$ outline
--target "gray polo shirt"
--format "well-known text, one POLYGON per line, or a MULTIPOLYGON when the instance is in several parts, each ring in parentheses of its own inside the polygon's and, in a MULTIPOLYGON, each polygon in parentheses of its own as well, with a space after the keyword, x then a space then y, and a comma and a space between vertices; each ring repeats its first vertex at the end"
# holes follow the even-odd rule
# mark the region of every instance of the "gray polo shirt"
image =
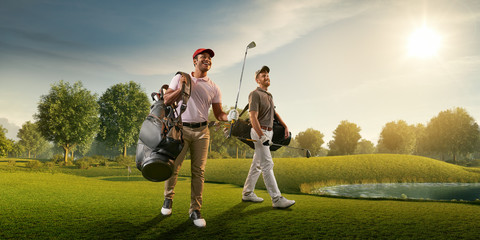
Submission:
POLYGON ((268 92, 264 90, 259 87, 249 94, 249 111, 254 111, 258 112, 258 120, 261 126, 273 128, 274 113, 274 109, 273 96, 268 92))

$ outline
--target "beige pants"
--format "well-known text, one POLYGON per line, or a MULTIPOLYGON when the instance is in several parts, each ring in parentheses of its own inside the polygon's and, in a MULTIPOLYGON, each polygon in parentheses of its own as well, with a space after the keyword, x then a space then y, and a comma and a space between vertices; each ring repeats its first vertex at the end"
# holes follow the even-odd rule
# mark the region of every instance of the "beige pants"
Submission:
POLYGON ((204 184, 204 174, 208 151, 209 140, 210 136, 208 127, 206 126, 196 128, 184 127, 183 128, 183 137, 185 144, 183 149, 175 161, 173 174, 165 183, 164 195, 166 199, 173 199, 175 193, 174 189, 177 182, 178 174, 188 149, 190 151, 191 161, 191 197, 190 212, 201 209, 202 203, 202 196, 204 184))

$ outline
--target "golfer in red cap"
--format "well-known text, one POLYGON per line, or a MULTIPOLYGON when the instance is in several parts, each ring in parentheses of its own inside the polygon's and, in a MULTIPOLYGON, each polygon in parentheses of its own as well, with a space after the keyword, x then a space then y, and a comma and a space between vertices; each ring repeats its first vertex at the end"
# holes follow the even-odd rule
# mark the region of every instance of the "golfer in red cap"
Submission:
MULTIPOLYGON (((202 204, 202 196, 204 185, 204 174, 208 151, 209 140, 210 136, 207 124, 209 109, 212 105, 213 112, 217 120, 222 121, 238 120, 238 112, 234 109, 227 115, 222 108, 222 96, 219 87, 206 75, 212 65, 212 59, 214 52, 210 49, 200 48, 195 51, 193 55, 193 64, 195 68, 190 74, 192 80, 191 85, 191 95, 187 105, 186 111, 182 114, 184 147, 182 151, 175 161, 173 174, 165 183, 164 195, 165 199, 161 212, 164 216, 172 214, 172 204, 175 193, 174 189, 177 182, 178 173, 187 151, 191 153, 191 200, 189 212, 189 216, 196 227, 206 227, 206 222, 200 212, 202 204)), ((166 105, 178 99, 181 95, 182 83, 187 80, 179 74, 172 79, 168 89, 164 97, 166 105)))

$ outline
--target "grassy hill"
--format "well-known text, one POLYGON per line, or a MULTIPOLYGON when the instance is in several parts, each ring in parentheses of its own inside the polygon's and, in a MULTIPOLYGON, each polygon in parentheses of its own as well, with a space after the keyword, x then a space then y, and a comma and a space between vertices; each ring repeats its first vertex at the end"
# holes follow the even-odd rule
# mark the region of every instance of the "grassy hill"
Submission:
MULTIPOLYGON (((318 187, 342 184, 371 183, 421 182, 480 182, 480 169, 464 167, 429 158, 410 155, 382 154, 372 154, 370 155, 361 155, 326 157, 282 159, 274 159, 274 171, 280 188, 283 192, 296 193, 309 193, 313 189, 318 187)), ((251 163, 251 159, 209 159, 206 168, 206 181, 228 183, 243 186, 246 177, 251 163)), ((185 161, 180 174, 190 176, 189 161, 185 161)), ((263 179, 260 178, 257 184, 258 188, 264 189, 263 179)))

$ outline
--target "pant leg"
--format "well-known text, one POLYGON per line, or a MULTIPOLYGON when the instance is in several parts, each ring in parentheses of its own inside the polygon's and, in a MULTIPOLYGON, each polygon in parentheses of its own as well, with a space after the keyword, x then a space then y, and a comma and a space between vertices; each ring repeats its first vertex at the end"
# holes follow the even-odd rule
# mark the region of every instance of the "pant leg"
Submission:
MULTIPOLYGON (((262 154, 258 152, 256 147, 255 150, 253 157, 252 163, 249 170, 242 192, 243 196, 246 196, 254 192, 255 186, 258 179, 261 173, 261 169, 260 164, 262 156, 262 154)), ((258 136, 252 127, 251 131, 251 135, 253 140, 257 140, 258 142, 258 136)))
POLYGON ((191 157, 191 173, 192 177, 191 182, 191 199, 190 212, 194 210, 200 210, 203 203, 204 176, 205 168, 207 160, 208 150, 210 135, 208 127, 206 126, 202 127, 193 129, 192 140, 190 149, 191 157))
POLYGON ((184 144, 183 148, 181 152, 177 157, 174 162, 173 172, 171 177, 165 181, 164 188, 164 198, 167 199, 173 199, 175 193, 174 189, 176 185, 178 177, 178 174, 185 157, 188 150, 189 150, 191 143, 191 137, 189 132, 187 131, 183 131, 183 136, 184 144))
MULTIPOLYGON (((260 167, 263 177, 266 188, 268 192, 272 199, 272 200, 276 199, 282 195, 279 189, 274 175, 273 168, 274 165, 269 146, 264 146, 260 141, 254 142, 255 148, 255 155, 258 159, 260 167)), ((270 138, 273 136, 273 131, 268 131, 262 130, 264 134, 270 138)), ((255 131, 252 129, 251 135, 254 140, 259 140, 259 138, 255 131)))

